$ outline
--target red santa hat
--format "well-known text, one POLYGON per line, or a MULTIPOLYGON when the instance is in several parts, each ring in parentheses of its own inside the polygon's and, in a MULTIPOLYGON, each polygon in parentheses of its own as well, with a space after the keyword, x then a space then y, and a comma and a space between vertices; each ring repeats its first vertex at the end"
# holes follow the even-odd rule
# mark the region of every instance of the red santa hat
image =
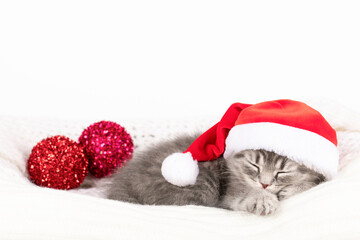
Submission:
POLYGON ((337 172, 339 156, 337 148, 337 139, 336 132, 319 112, 304 103, 291 100, 277 100, 253 104, 233 103, 224 115, 221 120, 194 141, 185 152, 172 154, 163 161, 161 169, 163 177, 172 184, 179 186, 185 186, 195 184, 199 170, 197 162, 213 160, 218 158, 222 155, 226 160, 235 153, 248 149, 264 149, 287 157, 301 164, 322 174, 328 179, 333 178, 337 172))

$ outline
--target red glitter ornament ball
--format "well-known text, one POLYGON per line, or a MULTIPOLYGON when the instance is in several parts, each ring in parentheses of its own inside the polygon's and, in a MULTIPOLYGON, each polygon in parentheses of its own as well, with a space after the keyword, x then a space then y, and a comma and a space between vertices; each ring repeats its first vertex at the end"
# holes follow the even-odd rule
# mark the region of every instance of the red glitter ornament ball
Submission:
POLYGON ((41 141, 34 147, 28 160, 28 169, 31 180, 37 185, 57 189, 72 189, 78 187, 83 181, 88 171, 88 161, 85 156, 83 148, 76 142, 64 136, 53 136, 45 139, 41 141))
POLYGON ((80 145, 84 147, 85 153, 89 160, 89 172, 96 177, 100 178, 111 174, 115 168, 123 166, 127 160, 131 159, 134 148, 131 136, 127 133, 123 127, 116 123, 108 121, 101 121, 91 125, 83 131, 79 139, 80 145))

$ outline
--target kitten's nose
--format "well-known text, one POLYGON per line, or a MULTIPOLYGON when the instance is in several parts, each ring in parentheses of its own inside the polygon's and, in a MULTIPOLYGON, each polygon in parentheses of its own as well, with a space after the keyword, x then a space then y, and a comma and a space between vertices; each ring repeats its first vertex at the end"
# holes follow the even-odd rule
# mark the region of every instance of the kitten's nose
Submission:
POLYGON ((261 183, 262 187, 265 189, 270 185, 261 183))

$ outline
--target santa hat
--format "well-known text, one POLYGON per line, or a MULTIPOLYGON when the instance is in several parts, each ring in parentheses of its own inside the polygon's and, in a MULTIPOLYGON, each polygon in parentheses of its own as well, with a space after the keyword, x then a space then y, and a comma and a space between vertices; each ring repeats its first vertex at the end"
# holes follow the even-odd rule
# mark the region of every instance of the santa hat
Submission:
POLYGON ((254 105, 250 104, 235 103, 230 106, 220 121, 204 133, 193 142, 185 152, 172 154, 163 161, 161 169, 163 177, 172 184, 179 186, 185 186, 195 184, 199 170, 197 161, 207 161, 217 159, 222 155, 226 160, 235 153, 248 149, 264 149, 287 157, 309 168, 322 174, 328 179, 333 178, 337 172, 339 156, 337 148, 337 139, 336 132, 319 112, 304 103, 291 100, 277 100, 259 103, 254 105))

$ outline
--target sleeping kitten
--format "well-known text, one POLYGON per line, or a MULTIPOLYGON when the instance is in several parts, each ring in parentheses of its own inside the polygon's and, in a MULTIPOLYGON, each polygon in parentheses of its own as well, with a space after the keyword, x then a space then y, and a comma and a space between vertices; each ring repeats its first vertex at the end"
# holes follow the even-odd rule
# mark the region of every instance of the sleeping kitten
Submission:
POLYGON ((128 202, 151 205, 200 205, 218 207, 239 211, 246 211, 260 215, 266 215, 274 212, 279 206, 279 201, 317 185, 325 180, 324 176, 283 156, 264 150, 246 150, 235 154, 227 160, 221 157, 215 160, 203 162, 199 162, 199 173, 195 185, 183 187, 179 187, 166 182, 161 173, 161 165, 163 160, 172 153, 185 151, 198 136, 184 136, 171 141, 167 141, 157 144, 157 146, 140 153, 135 154, 134 158, 130 161, 115 174, 108 193, 108 198, 128 202))

